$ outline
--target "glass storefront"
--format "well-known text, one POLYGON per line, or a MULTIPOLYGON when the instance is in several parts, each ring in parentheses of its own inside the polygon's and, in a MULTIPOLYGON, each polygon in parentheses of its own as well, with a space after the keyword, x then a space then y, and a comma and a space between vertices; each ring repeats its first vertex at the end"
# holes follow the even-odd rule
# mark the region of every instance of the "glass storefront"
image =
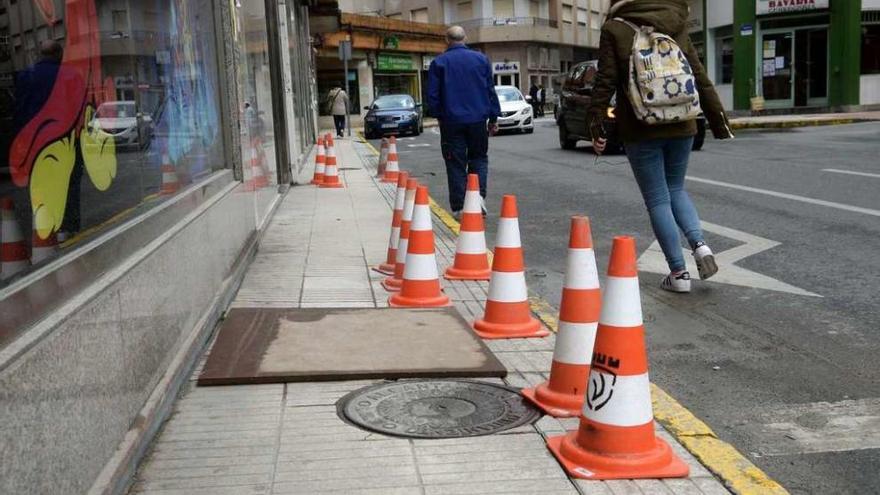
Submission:
POLYGON ((0 196, 2 219, 0 286, 120 222, 157 205, 226 166, 221 127, 214 10, 211 0, 68 0, 64 2, 10 2, 0 17, 6 42, 0 52, 0 196))

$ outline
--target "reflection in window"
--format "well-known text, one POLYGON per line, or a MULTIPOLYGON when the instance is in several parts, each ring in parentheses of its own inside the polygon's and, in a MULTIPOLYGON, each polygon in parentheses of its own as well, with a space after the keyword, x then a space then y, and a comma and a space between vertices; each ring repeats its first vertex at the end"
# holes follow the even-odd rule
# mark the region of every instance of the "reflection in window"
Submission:
POLYGON ((4 230, 24 239, 16 252, 25 259, 15 270, 3 265, 0 277, 5 281, 58 251, 77 244, 108 225, 142 211, 223 166, 223 145, 219 132, 216 54, 211 0, 73 0, 50 2, 27 0, 35 13, 35 29, 21 30, 14 23, 7 33, 11 49, 0 54, 0 80, 9 81, 8 90, 0 94, 0 202, 3 206, 4 230))

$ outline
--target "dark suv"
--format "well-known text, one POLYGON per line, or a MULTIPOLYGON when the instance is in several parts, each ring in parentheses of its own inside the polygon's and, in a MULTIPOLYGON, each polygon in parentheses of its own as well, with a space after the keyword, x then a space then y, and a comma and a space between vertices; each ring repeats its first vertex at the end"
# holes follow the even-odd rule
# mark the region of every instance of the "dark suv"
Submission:
MULTIPOLYGON (((575 64, 566 75, 562 84, 557 120, 560 146, 564 149, 575 149, 577 142, 581 140, 591 141, 589 119, 587 113, 591 98, 593 81, 598 70, 596 59, 575 64)), ((619 139, 614 111, 614 99, 606 112, 604 126, 608 141, 608 149, 614 151, 620 151, 623 147, 619 139)), ((701 116, 697 121, 698 132, 694 140, 693 149, 698 151, 702 148, 705 137, 705 119, 701 116)))

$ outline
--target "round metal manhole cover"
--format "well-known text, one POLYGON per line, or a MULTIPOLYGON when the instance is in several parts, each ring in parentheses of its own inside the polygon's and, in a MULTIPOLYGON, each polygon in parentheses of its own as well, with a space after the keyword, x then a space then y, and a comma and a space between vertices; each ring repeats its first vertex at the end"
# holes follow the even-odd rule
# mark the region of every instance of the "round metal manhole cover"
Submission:
POLYGON ((364 429, 394 436, 417 438, 450 438, 486 435, 514 428, 531 422, 540 417, 540 411, 527 403, 515 389, 483 382, 459 380, 407 380, 374 385, 349 393, 337 402, 337 412, 342 419, 364 429))

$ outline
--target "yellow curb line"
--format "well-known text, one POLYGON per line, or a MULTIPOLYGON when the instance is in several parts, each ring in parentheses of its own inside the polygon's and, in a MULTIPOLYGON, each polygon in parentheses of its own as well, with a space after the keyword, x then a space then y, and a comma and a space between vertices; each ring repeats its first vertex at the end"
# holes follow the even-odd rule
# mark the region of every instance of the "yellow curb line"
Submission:
MULTIPOLYGON (((782 495, 790 493, 746 458, 731 445, 718 438, 711 428, 659 387, 652 383, 651 387, 654 418, 660 423, 690 452, 708 469, 721 479, 726 486, 735 493, 742 495, 782 495)), ((541 297, 534 295, 529 295, 530 309, 547 327, 556 332, 559 327, 555 309, 541 297)), ((454 219, 450 213, 430 198, 430 207, 433 213, 445 225, 458 236, 459 222, 454 219)), ((361 142, 365 144, 378 156, 379 151, 360 135, 361 142)))

